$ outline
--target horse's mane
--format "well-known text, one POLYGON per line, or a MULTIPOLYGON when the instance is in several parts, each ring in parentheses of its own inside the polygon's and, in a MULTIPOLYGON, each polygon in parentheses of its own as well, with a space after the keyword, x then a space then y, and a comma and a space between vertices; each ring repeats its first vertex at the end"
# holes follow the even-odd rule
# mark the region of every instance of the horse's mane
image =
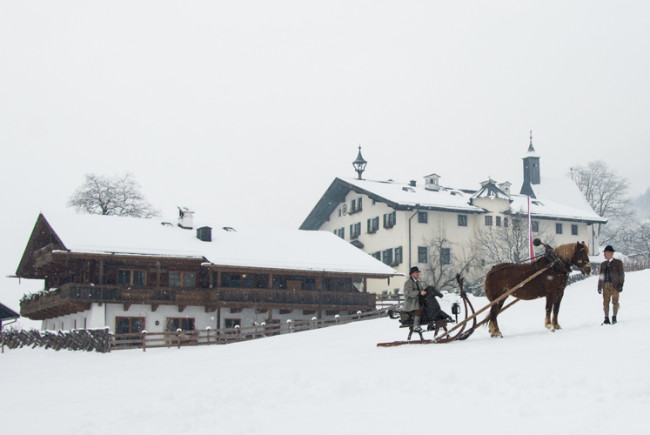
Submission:
POLYGON ((589 249, 587 245, 583 243, 570 243, 564 244, 559 246, 554 249, 555 254, 563 261, 570 262, 575 254, 578 246, 581 246, 584 250, 587 256, 589 255, 589 249))

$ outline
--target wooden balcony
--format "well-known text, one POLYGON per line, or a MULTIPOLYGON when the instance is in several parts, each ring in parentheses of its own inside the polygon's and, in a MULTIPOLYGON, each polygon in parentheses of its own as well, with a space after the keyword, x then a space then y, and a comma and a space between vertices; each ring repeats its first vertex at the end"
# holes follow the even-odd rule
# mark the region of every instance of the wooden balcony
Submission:
POLYGON ((132 304, 149 304, 154 312, 161 305, 175 305, 181 313, 187 306, 203 306, 207 312, 214 311, 220 307, 241 308, 332 310, 364 311, 375 308, 376 295, 371 293, 318 291, 301 291, 291 290, 223 288, 201 289, 161 288, 144 287, 140 288, 118 286, 66 284, 58 289, 26 299, 21 302, 21 315, 34 320, 39 320, 71 314, 89 309, 91 303, 110 303, 123 304, 126 311, 132 304))

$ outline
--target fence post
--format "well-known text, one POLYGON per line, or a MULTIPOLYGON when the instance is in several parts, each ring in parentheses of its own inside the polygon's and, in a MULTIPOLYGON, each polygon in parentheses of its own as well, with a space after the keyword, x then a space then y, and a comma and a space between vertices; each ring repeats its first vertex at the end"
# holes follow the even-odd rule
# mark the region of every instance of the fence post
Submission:
POLYGON ((210 341, 210 337, 211 329, 208 325, 208 327, 206 327, 207 335, 207 342, 209 345, 210 341))
POLYGON ((176 331, 177 338, 178 342, 178 349, 182 348, 181 347, 181 337, 182 329, 180 328, 179 327, 176 331))
POLYGON ((291 333, 292 331, 292 321, 291 319, 287 319, 286 324, 287 322, 288 328, 288 333, 291 333))
POLYGON ((148 331, 144 330, 140 333, 142 334, 141 339, 142 337, 142 344, 143 352, 146 352, 146 338, 147 332, 148 331))

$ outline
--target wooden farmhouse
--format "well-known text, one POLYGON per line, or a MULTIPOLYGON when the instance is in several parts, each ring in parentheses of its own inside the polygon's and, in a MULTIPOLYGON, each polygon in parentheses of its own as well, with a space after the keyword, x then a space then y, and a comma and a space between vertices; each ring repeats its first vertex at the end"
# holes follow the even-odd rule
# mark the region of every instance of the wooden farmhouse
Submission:
POLYGON ((108 327, 116 333, 156 332, 258 325, 270 325, 289 320, 304 320, 374 310, 376 295, 366 291, 368 279, 388 279, 397 272, 329 232, 291 230, 283 231, 238 231, 229 227, 215 229, 207 226, 194 229, 192 212, 184 210, 178 223, 124 217, 89 215, 39 215, 16 273, 17 277, 44 280, 44 288, 21 299, 21 316, 42 321, 42 329, 84 329, 108 327))
MULTIPOLYGON (((555 246, 569 242, 585 241, 593 253, 598 249, 596 225, 608 222, 594 212, 574 182, 568 177, 549 177, 541 175, 540 158, 533 147, 531 135, 531 142, 523 158, 523 182, 519 193, 511 191, 511 182, 488 179, 475 189, 454 188, 441 184, 441 176, 435 173, 425 176, 422 185, 414 180, 403 182, 391 180, 369 180, 362 177, 366 162, 360 151, 353 164, 358 174, 357 178, 335 178, 299 228, 306 230, 323 230, 331 232, 400 272, 406 277, 411 266, 418 266, 423 272, 421 279, 434 284, 433 279, 444 274, 454 287, 453 275, 462 270, 467 282, 476 281, 481 286, 481 278, 490 266, 505 261, 496 255, 486 254, 477 255, 477 245, 486 246, 501 239, 513 237, 514 232, 523 233, 524 246, 516 246, 523 254, 519 261, 528 260, 528 217, 530 208, 532 237, 541 237, 544 242, 555 246)), ((405 277, 390 281, 370 281, 369 291, 379 293, 396 293, 401 290, 405 277)))

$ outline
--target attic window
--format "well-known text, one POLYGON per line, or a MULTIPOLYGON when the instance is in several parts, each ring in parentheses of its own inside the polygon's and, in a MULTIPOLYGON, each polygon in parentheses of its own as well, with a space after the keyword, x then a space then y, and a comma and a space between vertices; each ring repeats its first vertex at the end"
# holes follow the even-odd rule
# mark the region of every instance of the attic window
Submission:
POLYGON ((540 206, 543 206, 544 204, 542 202, 535 200, 530 201, 532 202, 532 204, 540 206))
POLYGON ((455 191, 451 191, 451 195, 456 196, 463 196, 461 192, 455 191))
POLYGON ((402 190, 408 192, 415 192, 415 190, 411 187, 402 187, 402 190))

